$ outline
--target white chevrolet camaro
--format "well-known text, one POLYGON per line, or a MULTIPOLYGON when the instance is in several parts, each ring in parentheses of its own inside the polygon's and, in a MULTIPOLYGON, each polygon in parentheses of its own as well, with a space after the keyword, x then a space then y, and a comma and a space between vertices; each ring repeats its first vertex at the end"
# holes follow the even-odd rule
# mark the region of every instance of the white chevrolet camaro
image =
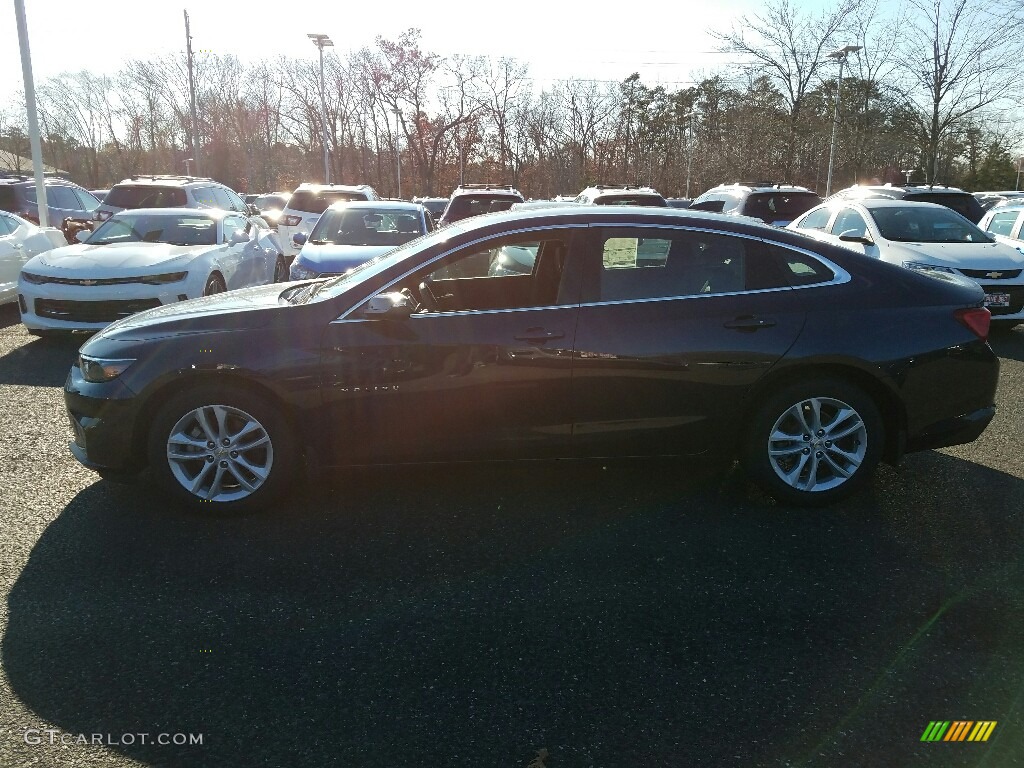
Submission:
POLYGON ((12 214, 0 211, 0 305, 17 300, 17 286, 18 276, 25 263, 32 257, 55 248, 66 246, 67 242, 61 230, 53 227, 40 227, 26 220, 12 214))
POLYGON ((283 281, 288 273, 277 236, 262 220, 233 212, 175 208, 127 210, 114 215, 92 232, 79 233, 80 242, 35 256, 23 265, 18 281, 19 304, 24 325, 33 333, 98 330, 115 321, 139 311, 239 288, 283 281))
POLYGON ((955 211, 937 204, 880 198, 868 198, 855 201, 839 200, 828 202, 810 210, 789 224, 788 228, 822 241, 833 243, 881 260, 915 270, 929 270, 959 274, 977 282, 985 292, 985 305, 991 310, 993 330, 1006 330, 1024 322, 1024 253, 996 239, 955 211))

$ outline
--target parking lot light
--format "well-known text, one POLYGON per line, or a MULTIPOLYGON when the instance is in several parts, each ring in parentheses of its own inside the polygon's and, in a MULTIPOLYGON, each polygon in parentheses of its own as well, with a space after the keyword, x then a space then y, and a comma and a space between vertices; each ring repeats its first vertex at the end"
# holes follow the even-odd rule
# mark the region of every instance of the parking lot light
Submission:
POLYGON ((849 54, 862 50, 862 46, 848 45, 829 54, 828 58, 839 60, 839 68, 831 142, 830 146, 828 172, 825 197, 830 197, 832 183, 834 158, 839 118, 840 95, 841 91, 844 65, 849 54))
POLYGON ((325 184, 331 184, 329 158, 327 116, 324 79, 323 54, 324 47, 331 47, 335 46, 328 35, 313 33, 306 34, 319 49, 319 72, 322 113, 323 145, 325 184))

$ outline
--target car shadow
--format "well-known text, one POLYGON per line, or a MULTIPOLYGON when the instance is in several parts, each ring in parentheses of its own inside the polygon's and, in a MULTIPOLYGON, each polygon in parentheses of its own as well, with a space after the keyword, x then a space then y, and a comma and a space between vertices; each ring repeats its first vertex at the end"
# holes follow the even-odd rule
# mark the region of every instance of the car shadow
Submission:
MULTIPOLYGON (((744 481, 736 467, 660 460, 400 468, 327 477, 261 516, 230 519, 181 514, 153 491, 98 482, 81 491, 43 532, 10 594, 1 664, 15 695, 41 719, 68 734, 201 734, 202 745, 117 744, 111 748, 135 760, 167 766, 338 765, 524 765, 546 748, 554 765, 946 765, 918 736, 930 719, 960 717, 1010 720, 1024 672, 1020 509, 1024 508, 1024 480, 949 455, 931 451, 910 457, 898 471, 883 467, 865 493, 825 511, 777 506, 744 481)), ((1004 726, 1003 738, 988 746, 994 763, 1022 751, 1021 729, 1004 726)), ((21 745, 11 755, 30 763, 54 747, 21 745)))
POLYGON ((5 354, 0 355, 0 384, 35 386, 62 386, 77 357, 78 350, 88 337, 80 335, 67 335, 36 338, 27 343, 21 344, 5 354))
POLYGON ((1001 358, 1024 362, 1024 326, 1019 326, 1011 331, 1004 332, 990 337, 989 342, 994 352, 1001 358))
POLYGON ((12 302, 6 304, 0 305, 0 329, 2 329, 14 326, 21 322, 20 314, 16 303, 12 302))

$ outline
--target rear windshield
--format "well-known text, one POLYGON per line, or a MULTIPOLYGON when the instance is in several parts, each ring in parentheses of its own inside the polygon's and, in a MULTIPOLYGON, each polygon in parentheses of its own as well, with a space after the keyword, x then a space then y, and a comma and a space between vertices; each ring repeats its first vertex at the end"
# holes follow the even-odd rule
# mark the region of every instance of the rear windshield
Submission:
POLYGON ((974 196, 966 193, 907 193, 903 199, 907 201, 920 202, 928 202, 942 205, 955 211, 974 223, 978 223, 984 214, 983 208, 974 196))
POLYGON ((744 215, 758 218, 770 223, 776 221, 790 221, 822 202, 819 196, 810 192, 774 192, 770 193, 754 193, 748 197, 741 212, 744 215))
POLYGON ((111 189, 104 200, 105 205, 127 209, 165 207, 181 207, 187 205, 187 196, 183 188, 177 187, 166 187, 151 185, 117 185, 111 189))
POLYGON ((444 213, 445 222, 448 223, 482 214, 508 210, 514 203, 522 202, 522 197, 517 195, 499 194, 480 194, 478 195, 464 195, 452 199, 444 213))
POLYGON ((368 199, 363 193, 326 190, 320 191, 303 190, 293 193, 288 203, 287 207, 292 210, 320 214, 333 204, 340 201, 363 201, 368 199))
POLYGON ((630 206, 646 206, 667 207, 667 203, 663 197, 659 195, 641 194, 624 194, 620 195, 601 195, 594 200, 594 204, 603 205, 630 206))

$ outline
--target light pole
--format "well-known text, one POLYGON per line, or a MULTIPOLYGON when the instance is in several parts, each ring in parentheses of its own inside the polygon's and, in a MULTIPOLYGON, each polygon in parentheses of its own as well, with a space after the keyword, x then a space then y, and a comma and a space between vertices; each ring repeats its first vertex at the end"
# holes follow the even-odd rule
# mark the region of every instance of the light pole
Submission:
POLYGON ((397 197, 402 198, 401 187, 401 169, 400 158, 399 135, 399 124, 400 110, 396 107, 391 110, 395 116, 395 146, 396 162, 397 184, 397 197))
POLYGON ((688 154, 685 198, 690 198, 691 178, 693 155, 693 138, 692 134, 693 128, 692 122, 693 118, 697 113, 692 111, 683 117, 687 120, 688 154))
POLYGON ((840 97, 844 65, 849 54, 861 50, 862 46, 847 45, 841 49, 831 52, 827 57, 839 60, 839 71, 831 141, 826 189, 826 198, 830 196, 832 183, 834 158, 839 118, 840 97))
MULTIPOLYGON (((191 134, 192 149, 197 175, 200 171, 200 144, 196 102, 196 91, 194 77, 194 58, 191 43, 190 24, 187 9, 184 13, 186 36, 187 67, 188 73, 190 100, 191 134)), ((188 171, 187 176, 192 174, 188 171)))
POLYGON ((25 8, 23 0, 14 0, 15 16, 21 54, 30 144, 36 190, 37 206, 37 213, 40 226, 48 227, 48 206, 42 160, 40 135, 37 116, 35 94, 25 8))
POLYGON ((306 34, 319 49, 319 71, 322 114, 323 146, 324 164, 325 184, 331 184, 328 141, 327 112, 326 108, 323 61, 323 48, 335 46, 327 34, 306 34))

